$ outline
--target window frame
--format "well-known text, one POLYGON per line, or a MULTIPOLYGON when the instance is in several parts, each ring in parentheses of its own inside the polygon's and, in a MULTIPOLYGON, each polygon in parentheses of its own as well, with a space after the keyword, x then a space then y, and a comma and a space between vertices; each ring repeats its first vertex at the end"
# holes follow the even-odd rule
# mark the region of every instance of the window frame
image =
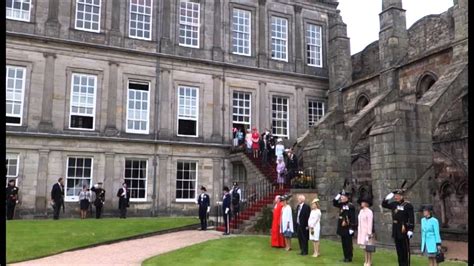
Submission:
POLYGON ((178 137, 190 137, 195 138, 199 137, 199 91, 199 87, 190 86, 186 85, 179 85, 177 88, 177 108, 176 112, 177 116, 177 121, 176 125, 177 129, 177 133, 176 131, 178 137), (179 129, 180 111, 179 113, 180 106, 179 102, 180 94, 180 88, 188 88, 195 89, 196 91, 196 116, 195 120, 194 119, 186 118, 182 118, 180 119, 187 120, 188 120, 196 121, 196 135, 185 135, 179 134, 179 129))
POLYGON ((198 195, 198 187, 197 187, 199 176, 199 163, 198 161, 186 160, 177 160, 176 162, 176 166, 175 191, 174 196, 175 194, 175 201, 178 203, 195 203, 198 195), (195 187, 194 189, 195 193, 193 198, 185 199, 176 197, 176 193, 178 189, 177 187, 178 175, 178 170, 179 172, 178 165, 180 163, 194 163, 196 166, 195 170, 196 176, 195 174, 196 177, 194 181, 195 183, 195 187))
MULTIPOLYGON (((306 23, 305 36, 305 51, 306 63, 308 66, 322 68, 323 66, 323 26, 320 25, 312 22, 308 22, 306 23), (311 46, 318 47, 317 45, 313 44, 309 44, 308 38, 309 40, 308 32, 311 26, 312 26, 316 27, 320 29, 319 48, 320 59, 319 57, 320 64, 310 64, 307 60, 311 59, 308 55, 308 46, 311 46)), ((312 60, 317 61, 317 57, 312 60)))
POLYGON ((126 99, 127 97, 126 108, 127 108, 126 112, 125 129, 126 133, 141 134, 149 134, 150 128, 150 102, 151 86, 151 82, 147 81, 141 81, 132 79, 128 79, 127 86, 127 91, 126 89, 127 94, 126 99), (129 98, 130 82, 135 83, 141 84, 145 84, 145 82, 148 86, 147 105, 147 113, 146 130, 140 130, 130 129, 128 128, 129 112, 129 103, 130 99, 129 98))
POLYGON ((272 132, 273 136, 281 137, 289 139, 290 133, 290 124, 289 126, 290 120, 290 97, 288 96, 276 95, 272 95, 271 108, 272 111, 271 116, 272 114, 271 120, 272 132), (287 134, 285 135, 274 133, 273 130, 275 130, 275 127, 273 126, 273 122, 275 118, 273 116, 273 99, 276 98, 280 98, 286 100, 287 110, 287 116, 286 120, 287 128, 286 127, 287 134))
MULTIPOLYGON (((233 90, 232 93, 232 109, 231 116, 232 124, 244 124, 249 126, 249 129, 252 122, 252 94, 253 93, 244 91, 238 90, 233 90), (247 94, 249 95, 249 108, 248 106, 249 111, 248 118, 249 116, 249 121, 248 123, 244 121, 235 121, 234 119, 234 115, 235 115, 233 111, 234 105, 233 100, 234 102, 234 93, 247 94)), ((244 100, 241 101, 245 101, 245 98, 244 100)), ((246 108, 244 107, 243 107, 244 109, 246 108)), ((242 108, 241 106, 240 108, 242 108)), ((245 118, 245 115, 244 116, 245 118)))
MULTIPOLYGON (((20 114, 18 115, 12 114, 8 116, 14 117, 16 117, 20 118, 20 123, 17 124, 13 123, 6 123, 7 126, 22 126, 23 124, 23 116, 24 112, 23 112, 25 100, 26 79, 27 71, 27 67, 22 66, 8 65, 8 62, 6 65, 6 73, 5 78, 6 84, 5 90, 7 90, 8 84, 8 69, 10 68, 14 68, 15 70, 15 81, 16 79, 16 72, 19 68, 23 70, 22 82, 21 95, 20 114)), ((5 104, 8 100, 5 93, 5 104)), ((6 116, 8 115, 6 112, 6 116)))
MULTIPOLYGON (((130 202, 146 202, 148 198, 148 175, 149 165, 148 161, 150 161, 146 158, 140 158, 126 157, 124 161, 124 183, 127 178, 125 177, 125 173, 126 165, 127 160, 136 161, 145 161, 146 165, 145 172, 145 187, 144 185, 145 194, 144 198, 132 198, 131 194, 133 194, 130 192, 130 199, 129 197, 130 202)), ((131 187, 127 186, 127 188, 130 191, 131 187)), ((129 178, 127 179, 131 180, 131 178, 129 178)), ((139 180, 141 179, 136 179, 139 180)))
POLYGON ((285 62, 289 62, 289 53, 288 55, 289 49, 289 23, 289 19, 283 16, 275 15, 277 14, 274 14, 270 15, 270 33, 270 55, 272 60, 282 61, 285 62), (273 23, 273 18, 281 19, 285 21, 286 21, 286 30, 285 35, 286 33, 286 39, 274 37, 272 35, 273 29, 272 31, 273 23), (279 40, 283 40, 286 42, 285 49, 286 58, 278 58, 273 56, 273 40, 275 39, 279 40))
MULTIPOLYGON (((149 26, 150 24, 149 34, 149 38, 142 37, 132 36, 130 31, 132 30, 131 25, 132 20, 131 16, 132 12, 132 1, 134 0, 130 0, 129 3, 129 8, 128 17, 129 15, 128 24, 128 37, 134 39, 150 41, 152 40, 153 26, 153 0, 150 0, 150 12, 149 17, 150 15, 150 19, 149 26)), ((137 13, 138 15, 138 11, 134 13, 137 13)), ((146 3, 146 1, 147 0, 145 0, 145 5, 146 3)), ((134 29, 137 31, 137 28, 134 29)), ((139 4, 136 5, 139 6, 139 4)), ((146 4, 145 6, 146 9, 146 4)), ((145 14, 140 14, 143 15, 145 14)))
MULTIPOLYGON (((89 29, 83 27, 81 28, 77 26, 78 17, 77 16, 79 11, 78 9, 79 1, 83 1, 81 0, 75 0, 76 2, 75 8, 74 25, 74 29, 77 30, 83 31, 96 33, 100 33, 101 31, 101 20, 102 4, 102 0, 98 0, 99 2, 98 21, 97 20, 98 28, 97 30, 89 29)), ((93 22, 93 17, 91 14, 91 26, 93 22)), ((91 5, 94 6, 96 5, 92 3, 91 5)), ((87 4, 85 3, 81 3, 85 5, 87 4)))
MULTIPOLYGON (((31 22, 31 16, 32 4, 33 0, 20 0, 21 2, 21 6, 22 8, 25 1, 29 1, 28 18, 29 19, 22 19, 14 17, 10 17, 6 14, 8 14, 8 9, 17 10, 13 8, 15 0, 12 0, 13 7, 6 7, 5 13, 6 17, 5 18, 9 20, 12 20, 26 22, 31 22)), ((27 12, 22 10, 21 10, 23 12, 27 12)))
MULTIPOLYGON (((8 185, 8 181, 12 178, 15 178, 15 186, 18 186, 19 171, 20 159, 20 154, 18 153, 10 153, 6 152, 6 160, 16 159, 16 175, 9 175, 8 172, 9 167, 6 167, 7 169, 5 177, 6 177, 6 185, 8 185), (17 158, 12 158, 14 157, 16 157, 17 158), (11 158, 9 158, 10 156, 11 158)), ((8 165, 10 165, 9 163, 8 165)))
POLYGON ((238 7, 232 7, 232 21, 233 22, 229 23, 231 28, 231 46, 232 54, 240 55, 245 56, 249 56, 249 58, 252 54, 252 11, 238 7), (234 50, 234 43, 233 45, 234 37, 234 32, 235 32, 246 34, 245 33, 238 31, 234 31, 234 11, 238 11, 248 13, 249 17, 248 18, 249 23, 248 27, 249 31, 247 34, 248 34, 248 53, 244 53, 236 52, 234 50))
MULTIPOLYGON (((199 49, 200 48, 200 44, 201 38, 200 39, 201 29, 201 18, 200 20, 201 14, 201 4, 202 3, 193 1, 187 0, 179 0, 178 11, 178 35, 177 33, 178 41, 178 45, 184 47, 195 48, 199 49), (198 8, 198 16, 197 20, 198 22, 196 24, 187 22, 181 22, 181 3, 184 3, 182 2, 197 4, 198 8), (188 44, 182 43, 180 42, 181 34, 180 36, 181 30, 181 25, 183 25, 193 27, 197 27, 197 45, 188 44)), ((192 36, 191 39, 192 41, 192 36)))
MULTIPOLYGON (((68 187, 67 186, 67 182, 69 178, 68 174, 69 166, 69 160, 70 158, 74 158, 91 159, 91 163, 90 186, 92 186, 94 178, 94 157, 92 156, 78 155, 68 155, 66 158, 66 172, 65 177, 64 196, 64 202, 79 202, 79 195, 69 196, 67 196, 67 191, 68 187)), ((74 179, 79 179, 75 177, 74 177, 74 179)))
MULTIPOLYGON (((320 99, 309 98, 308 100, 307 98, 307 124, 308 128, 313 126, 326 114, 326 102, 320 99), (310 124, 311 122, 309 118, 310 114, 309 115, 310 103, 312 102, 321 103, 322 105, 322 114, 320 118, 315 121, 313 121, 313 124, 310 124)), ((313 114, 312 116, 318 116, 313 114)), ((312 109, 314 109, 313 107, 312 109)))
POLYGON ((76 72, 72 72, 71 79, 70 95, 69 104, 69 116, 68 129, 74 130, 78 130, 95 131, 96 116, 97 102, 98 79, 98 75, 92 74, 82 73, 76 72), (74 78, 76 75, 94 77, 95 84, 94 88, 94 92, 93 109, 92 116, 89 116, 93 118, 92 125, 92 129, 84 128, 77 128, 71 127, 72 114, 77 115, 87 116, 89 115, 77 114, 72 112, 72 108, 74 88, 74 78))

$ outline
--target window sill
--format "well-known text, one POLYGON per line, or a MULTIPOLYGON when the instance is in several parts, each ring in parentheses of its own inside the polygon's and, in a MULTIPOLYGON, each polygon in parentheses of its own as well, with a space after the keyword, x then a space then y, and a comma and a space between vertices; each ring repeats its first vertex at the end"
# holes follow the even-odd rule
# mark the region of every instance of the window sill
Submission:
POLYGON ((196 200, 192 199, 177 199, 173 202, 176 203, 182 203, 189 204, 193 203, 191 204, 196 204, 196 200))

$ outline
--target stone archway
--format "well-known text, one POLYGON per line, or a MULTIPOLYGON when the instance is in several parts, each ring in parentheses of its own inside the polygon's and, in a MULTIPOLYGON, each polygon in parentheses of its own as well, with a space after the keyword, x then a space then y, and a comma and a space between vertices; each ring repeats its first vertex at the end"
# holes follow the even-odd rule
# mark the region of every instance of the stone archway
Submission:
POLYGON ((424 93, 430 89, 437 80, 438 79, 436 75, 434 73, 430 72, 425 72, 418 81, 416 89, 416 100, 417 100, 421 99, 424 93))
POLYGON ((356 101, 355 112, 356 113, 357 113, 365 107, 370 101, 369 97, 366 94, 362 93, 364 94, 359 95, 356 101))

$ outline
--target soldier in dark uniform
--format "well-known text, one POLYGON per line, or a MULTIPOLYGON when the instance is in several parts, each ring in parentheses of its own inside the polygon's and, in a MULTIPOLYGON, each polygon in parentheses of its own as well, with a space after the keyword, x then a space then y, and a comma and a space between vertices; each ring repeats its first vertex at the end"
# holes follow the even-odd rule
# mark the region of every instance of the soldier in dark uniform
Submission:
POLYGON ((210 198, 208 194, 205 192, 207 191, 205 187, 201 185, 201 192, 202 192, 198 197, 197 203, 199 206, 199 218, 201 223, 201 227, 200 230, 206 230, 207 228, 207 215, 210 211, 210 198))
POLYGON ((355 209, 353 205, 349 200, 350 194, 344 190, 333 199, 333 206, 339 209, 339 213, 337 225, 337 233, 341 238, 341 240, 344 256, 343 262, 351 262, 353 255, 353 243, 352 239, 355 231, 357 227, 356 222, 355 213, 355 209))
POLYGON ((414 225, 414 211, 413 206, 409 202, 404 200, 404 190, 402 184, 402 188, 393 191, 387 195, 385 199, 382 203, 382 207, 392 210, 392 217, 393 221, 392 228, 392 237, 395 243, 397 252, 399 266, 410 266, 410 248, 409 239, 411 239, 413 235, 414 225), (393 198, 393 201, 389 201, 393 198))
POLYGON ((96 209, 96 219, 102 218, 101 217, 102 209, 105 202, 105 189, 102 188, 102 182, 98 182, 98 183, 94 185, 91 189, 95 194, 96 198, 95 196, 94 204, 96 209))
POLYGON ((223 213, 224 225, 225 227, 223 235, 229 235, 230 233, 230 225, 229 223, 230 217, 231 197, 229 191, 229 189, 226 185, 223 189, 224 193, 223 198, 223 203, 222 207, 223 213))
POLYGON ((15 207, 18 202, 18 187, 15 186, 15 179, 11 179, 10 181, 9 179, 8 185, 6 188, 6 202, 7 216, 7 220, 12 220, 14 216, 15 207))

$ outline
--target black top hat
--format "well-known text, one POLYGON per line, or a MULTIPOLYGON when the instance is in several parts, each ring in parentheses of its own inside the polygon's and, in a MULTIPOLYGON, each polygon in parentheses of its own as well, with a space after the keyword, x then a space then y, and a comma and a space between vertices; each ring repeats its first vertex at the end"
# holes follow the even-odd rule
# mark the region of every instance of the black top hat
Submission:
POLYGON ((104 182, 99 182, 96 184, 102 185, 103 183, 104 182))
POLYGON ((14 179, 11 179, 7 182, 10 183, 17 181, 14 179))
POLYGON ((425 205, 421 205, 421 206, 419 210, 419 211, 423 211, 427 210, 431 212, 433 211, 433 205, 429 204, 423 204, 425 205))
POLYGON ((207 191, 205 187, 203 186, 202 185, 200 189, 206 191, 207 191))
POLYGON ((223 190, 227 192, 229 192, 229 188, 226 186, 224 186, 223 190))
POLYGON ((360 197, 357 201, 358 204, 362 204, 360 203, 365 202, 370 206, 368 207, 372 206, 372 198, 368 196, 362 196, 364 197, 360 197))
POLYGON ((340 193, 341 196, 345 196, 348 197, 352 194, 350 192, 345 190, 344 188, 340 193))
POLYGON ((407 182, 405 179, 404 181, 401 186, 402 187, 393 190, 392 193, 401 195, 405 195, 403 194, 407 191, 406 190, 404 187, 407 182))
POLYGON ((279 197, 280 201, 286 201, 287 199, 286 195, 283 195, 279 197))

